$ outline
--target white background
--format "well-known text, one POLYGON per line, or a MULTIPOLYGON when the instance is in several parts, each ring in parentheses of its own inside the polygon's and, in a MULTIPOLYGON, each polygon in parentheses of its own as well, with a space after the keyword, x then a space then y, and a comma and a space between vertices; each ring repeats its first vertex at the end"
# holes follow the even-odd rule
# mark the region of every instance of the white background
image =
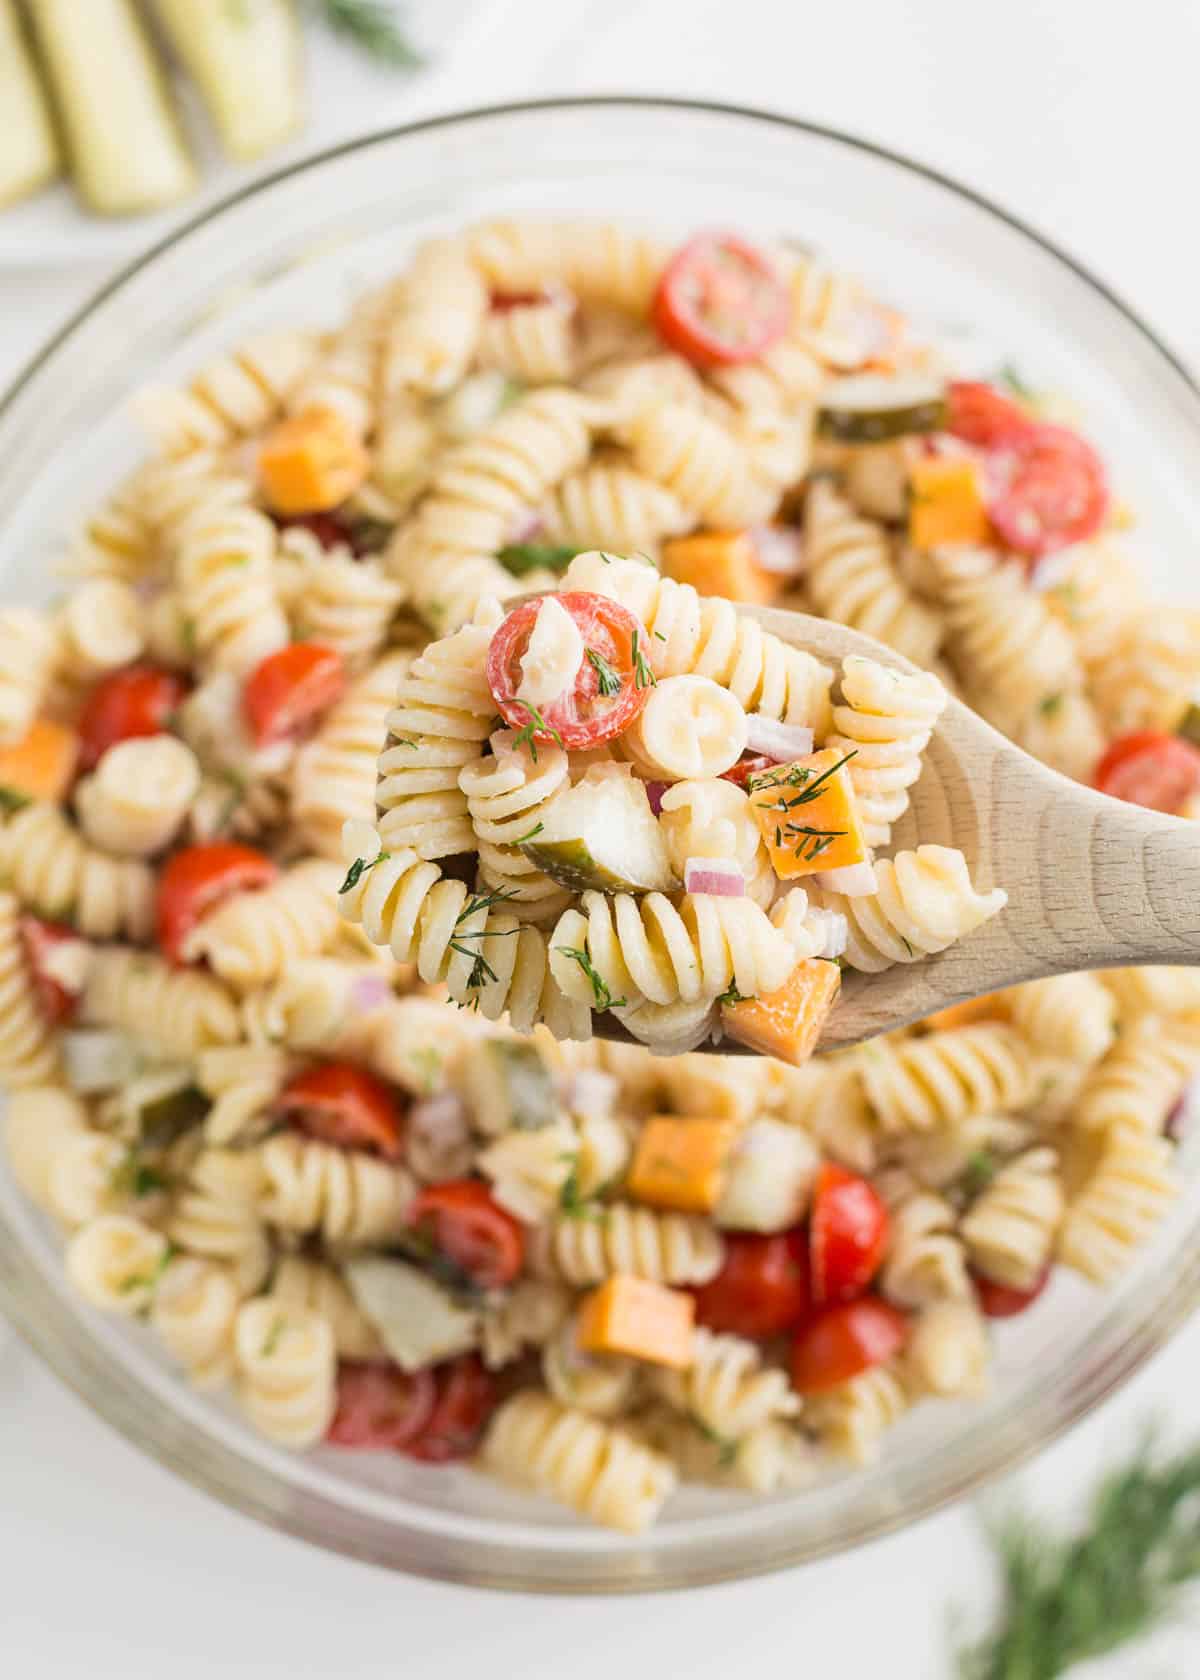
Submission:
MULTIPOLYGON (((1004 1489, 864 1551, 796 1574, 674 1597, 603 1602, 516 1598, 414 1582, 338 1559, 259 1529, 176 1482, 102 1427, 22 1350, 0 1348, 0 1672, 14 1680, 295 1676, 523 1676, 525 1680, 726 1676, 753 1671, 934 1680, 950 1675, 946 1621, 952 1604, 985 1614, 992 1581, 978 1526, 981 1512, 1016 1494, 1066 1516, 1108 1455, 1128 1448, 1146 1415, 1166 1415, 1173 1434, 1195 1430, 1200 1323, 1101 1411, 1004 1489)), ((668 92, 762 105, 828 123, 896 147, 962 178, 1051 234, 1133 302, 1176 348, 1200 357, 1195 180, 1200 9, 1183 0, 1005 0, 867 0, 822 6, 784 0, 480 0, 461 45, 415 86, 351 71, 339 55, 318 47, 313 68, 321 138, 468 104, 565 91, 668 92)), ((83 236, 69 267, 46 267, 32 232, 18 252, 0 227, 0 377, 12 370, 105 273, 112 249, 83 236)), ((1079 1675, 1165 1680, 1200 1669, 1200 1632, 1183 1627, 1079 1675)))

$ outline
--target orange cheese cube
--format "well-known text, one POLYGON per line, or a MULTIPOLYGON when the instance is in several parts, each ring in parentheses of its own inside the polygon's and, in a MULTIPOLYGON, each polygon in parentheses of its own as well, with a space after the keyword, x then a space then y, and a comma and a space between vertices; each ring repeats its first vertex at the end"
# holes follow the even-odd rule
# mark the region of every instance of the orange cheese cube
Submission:
POLYGON ((920 1024, 926 1028, 938 1031, 973 1025, 983 1021, 1006 1019, 1009 1010, 1003 992, 990 993, 949 1006, 924 1018, 920 1024))
POLYGON ((74 776, 79 746, 77 734, 67 726, 49 719, 38 718, 23 739, 12 745, 0 748, 0 791, 29 800, 57 802, 64 798, 74 776))
POLYGON ((327 511, 337 507, 366 480, 370 460, 362 443, 341 415, 329 408, 315 407, 283 420, 270 430, 259 449, 258 474, 267 502, 278 514, 297 515, 327 511))
POLYGON ((635 1198, 649 1204, 678 1211, 701 1213, 710 1211, 718 1202, 723 1184, 726 1159, 733 1143, 736 1127, 728 1120, 658 1116, 649 1119, 641 1130, 627 1181, 627 1191, 635 1198))
POLYGON ((767 995, 722 1006, 722 1025, 731 1037, 759 1052, 799 1067, 812 1055, 840 990, 841 970, 835 962, 811 957, 800 962, 782 987, 767 995))
POLYGON ((786 765, 781 765, 757 779, 749 804, 762 834, 776 875, 784 880, 864 862, 869 854, 844 753, 837 748, 826 748, 786 765))
POLYGON ((630 1275, 619 1274, 612 1277, 586 1297, 579 1311, 576 1340, 581 1352, 625 1356, 683 1370, 692 1363, 695 1304, 691 1295, 630 1275))
POLYGON ((914 546, 923 549, 950 543, 981 544, 989 540, 990 526, 984 503, 980 475, 976 463, 968 459, 948 457, 928 457, 917 460, 910 469, 909 539, 914 546))
POLYGON ((676 582, 689 584, 701 594, 757 604, 769 604, 779 592, 779 579, 758 564, 754 541, 748 531, 703 532, 665 542, 662 555, 662 572, 676 582))

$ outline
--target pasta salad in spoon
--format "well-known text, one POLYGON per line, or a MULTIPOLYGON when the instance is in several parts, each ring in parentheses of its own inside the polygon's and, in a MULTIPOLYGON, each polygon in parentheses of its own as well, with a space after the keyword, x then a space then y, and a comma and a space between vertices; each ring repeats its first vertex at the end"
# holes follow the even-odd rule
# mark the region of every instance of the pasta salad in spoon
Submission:
POLYGON ((920 961, 1002 912, 1006 882, 974 881, 952 849, 896 838, 949 687, 1057 769, 1186 815, 1200 782, 1190 706, 1197 620, 1152 607, 1118 546, 1122 516, 1092 445, 1031 395, 961 378, 864 287, 805 254, 711 233, 680 247, 616 222, 488 222, 427 244, 331 330, 278 329, 137 400, 152 452, 86 521, 59 604, 0 614, 1 1076, 12 1092, 4 1134, 13 1177, 64 1236, 66 1272, 92 1310, 143 1322, 183 1376, 279 1445, 479 1466, 630 1533, 651 1523, 682 1478, 766 1494, 799 1487, 834 1458, 864 1463, 911 1405, 984 1392, 994 1321, 1034 1309, 1057 1266, 1109 1283, 1172 1203, 1173 1107, 1200 1057, 1200 991, 1186 969, 1054 976, 837 1055, 806 1061, 846 965, 920 961), (903 676, 865 658, 832 666, 771 636, 737 606, 774 600, 879 637, 920 668, 903 676), (774 1054, 732 1062, 687 1053, 716 1029, 774 1054), (596 1011, 615 1013, 645 1046, 591 1040, 596 1011))

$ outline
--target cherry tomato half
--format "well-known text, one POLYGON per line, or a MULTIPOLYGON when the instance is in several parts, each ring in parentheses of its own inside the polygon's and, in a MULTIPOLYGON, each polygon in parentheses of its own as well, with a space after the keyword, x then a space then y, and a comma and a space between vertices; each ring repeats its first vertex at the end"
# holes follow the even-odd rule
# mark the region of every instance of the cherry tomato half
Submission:
POLYGON ((1036 424, 1029 414, 1010 398, 986 383, 973 381, 953 381, 949 386, 947 395, 949 410, 945 431, 962 441, 986 449, 1007 447, 1025 436, 1036 424))
POLYGON ((159 878, 157 896, 157 928, 159 947, 170 962, 180 964, 186 960, 183 953, 188 936, 201 919, 221 901, 233 894, 267 886, 277 877, 277 868, 270 858, 248 846, 230 842, 216 842, 189 846, 168 858, 159 878))
POLYGON ((48 960, 56 947, 67 942, 77 943, 80 937, 75 930, 64 924, 46 921, 29 914, 23 914, 18 925, 35 993, 41 1013, 52 1026, 69 1022, 74 1016, 81 994, 70 989, 49 971, 48 960))
POLYGON ((1095 450, 1079 435, 1063 427, 1038 424, 991 453, 987 466, 989 485, 988 517, 1008 548, 1029 558, 1039 558, 1093 536, 1102 526, 1110 504, 1106 468, 1095 450))
POLYGON ((817 1176, 809 1225, 812 1291, 814 1302, 823 1303, 849 1300, 864 1293, 882 1262, 889 1234, 889 1218, 886 1206, 868 1181, 834 1163, 825 1163, 817 1176))
POLYGON ((1169 814, 1178 814, 1191 796, 1200 790, 1200 750, 1183 738, 1147 729, 1120 738, 1109 747, 1096 769, 1094 783, 1098 790, 1115 798, 1169 814))
POLYGON ((766 255, 734 234, 707 231, 692 238, 673 255, 663 273, 654 298, 652 316, 657 333, 672 348, 696 364, 704 367, 740 363, 757 358, 786 332, 792 311, 788 291, 766 255))
POLYGON ((313 642, 295 642, 264 658, 246 679, 243 690, 243 710, 258 745, 298 735, 343 695, 346 676, 341 656, 336 650, 313 642))
POLYGON ((487 1187, 479 1180, 463 1178, 426 1187, 416 1199, 408 1215, 411 1227, 428 1234, 439 1249, 481 1289, 502 1288, 519 1273, 524 1257, 524 1232, 521 1224, 495 1201, 487 1187))
POLYGON ((386 1361, 341 1362, 338 1369, 336 1410, 326 1438, 330 1443, 349 1448, 403 1450, 429 1425, 434 1413, 438 1389, 433 1371, 426 1368, 411 1374, 386 1361))
POLYGON ((745 790, 751 778, 757 777, 776 767, 778 760, 772 758, 768 755, 744 753, 741 759, 722 775, 720 779, 728 780, 745 790))
POLYGON ((725 1259, 720 1272, 708 1283, 694 1291, 698 1322, 714 1331, 739 1333, 755 1339, 777 1335, 794 1326, 810 1305, 809 1271, 806 1232, 796 1231, 766 1235, 730 1234, 725 1238, 725 1259))
POLYGON ((1033 1284, 1025 1290, 1003 1285, 977 1274, 973 1278, 980 1309, 988 1318, 1005 1318, 1015 1316, 1026 1310, 1042 1293, 1048 1284, 1053 1267, 1048 1262, 1033 1284))
POLYGON ((791 1362, 792 1385, 802 1394, 820 1392, 838 1386, 892 1357, 906 1343, 910 1324, 905 1314, 876 1296, 865 1296, 858 1299, 826 1307, 800 1326, 793 1344, 791 1362))
POLYGON ((90 771, 110 747, 124 740, 149 737, 166 731, 171 714, 178 708, 188 689, 184 679, 174 672, 150 665, 133 665, 118 670, 101 680, 86 698, 77 726, 80 742, 80 768, 90 771))
POLYGON ((326 1061, 292 1078, 276 1099, 275 1108, 300 1130, 336 1147, 373 1150, 386 1158, 395 1158, 402 1152, 404 1111, 393 1089, 375 1076, 351 1064, 326 1061))
POLYGON ((476 1354, 464 1354, 458 1358, 435 1368, 436 1398, 432 1415, 421 1431, 404 1449, 408 1456, 427 1462, 443 1463, 469 1456, 473 1452, 497 1402, 496 1386, 476 1354))
MULTIPOLYGON (((543 744, 557 740, 567 750, 587 750, 615 738, 629 728, 645 705, 650 689, 651 638, 635 616, 619 603, 589 591, 570 591, 556 595, 554 600, 570 614, 580 632, 584 644, 615 677, 620 686, 611 694, 601 694, 601 673, 586 655, 577 673, 573 688, 538 714, 546 726, 534 728, 533 741, 543 744)), ((536 722, 527 703, 515 698, 522 679, 521 660, 526 651, 542 601, 535 597, 510 612, 493 635, 488 654, 487 681, 494 700, 505 721, 519 731, 536 722)))

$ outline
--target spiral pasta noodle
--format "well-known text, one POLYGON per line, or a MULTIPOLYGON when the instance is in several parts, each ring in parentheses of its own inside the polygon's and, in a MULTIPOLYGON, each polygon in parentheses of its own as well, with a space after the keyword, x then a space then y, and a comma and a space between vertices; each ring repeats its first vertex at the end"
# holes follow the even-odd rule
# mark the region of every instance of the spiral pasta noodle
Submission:
POLYGON ((539 1229, 536 1246, 545 1272, 581 1287, 601 1282, 608 1277, 624 1274, 673 1285, 697 1284, 709 1281, 720 1268, 725 1251, 720 1233, 706 1220, 616 1201, 594 1211, 594 1217, 559 1214, 539 1229))
POLYGON ((279 547, 281 564, 294 566, 293 597, 289 613, 296 634, 336 651, 352 669, 370 660, 383 647, 405 591, 375 560, 356 560, 348 550, 323 551, 307 531, 295 527, 283 533, 279 547))
POLYGON ((905 1378, 912 1398, 928 1395, 943 1399, 980 1398, 987 1391, 990 1348, 985 1321, 970 1299, 938 1300, 917 1315, 904 1355, 905 1378))
POLYGON ((1123 636, 1093 679, 1094 698, 1110 737, 1145 729, 1172 732, 1178 728, 1190 703, 1200 651, 1200 612, 1166 612, 1156 607, 1125 619, 1123 636))
POLYGON ((316 348, 315 336, 307 332, 285 331, 258 336, 212 361, 183 388, 148 386, 137 392, 131 407, 158 454, 175 457, 230 444, 233 440, 262 430, 280 412, 289 393, 311 364, 316 348))
POLYGON ((337 414, 351 434, 362 440, 374 429, 384 338, 397 301, 395 284, 386 284, 365 294, 352 309, 344 326, 324 343, 288 394, 286 408, 290 414, 301 414, 316 409, 325 409, 337 414))
POLYGON ((370 822, 374 819, 377 763, 387 738, 387 718, 394 704, 399 681, 412 662, 409 653, 387 653, 357 680, 323 718, 314 735, 297 751, 290 770, 290 809, 292 821, 308 847, 321 856, 340 860, 342 828, 347 821, 370 822))
POLYGON ((886 534, 877 524, 858 515, 835 489, 825 481, 816 481, 808 493, 804 536, 808 563, 804 577, 816 607, 823 615, 885 642, 920 666, 932 664, 942 640, 942 619, 908 592, 895 568, 886 534))
POLYGON ((234 1323, 234 1355, 237 1377, 235 1390, 240 1405, 256 1429, 268 1439, 293 1448, 309 1446, 323 1438, 332 1419, 336 1397, 336 1353, 331 1325, 315 1312, 266 1297, 245 1302, 239 1309, 234 1323))
POLYGON ((1148 1240, 1180 1194, 1171 1170, 1171 1146, 1165 1139, 1137 1128, 1119 1126, 1105 1134, 1097 1162, 1079 1191, 1071 1198, 1059 1237, 1058 1257, 1093 1283, 1109 1283, 1130 1263, 1137 1248, 1148 1240))
POLYGON ((60 1070, 59 1047, 49 1022, 43 1016, 31 987, 30 976, 19 927, 19 904, 13 893, 0 892, 0 1085, 8 1089, 48 1084, 60 1070))
POLYGON ((849 755, 848 771, 868 845, 886 845, 893 826, 909 806, 908 790, 920 777, 922 756, 947 700, 943 686, 930 672, 906 675, 868 659, 848 655, 841 667, 841 702, 833 707, 833 733, 826 743, 849 755))
POLYGON ((150 1322, 172 1359, 181 1366, 190 1384, 203 1392, 225 1388, 234 1375, 234 1326, 242 1297, 233 1273, 219 1262, 183 1255, 171 1258, 155 1290, 150 1310, 150 1322))
POLYGON ((541 510, 548 541, 584 550, 609 546, 623 553, 656 555, 663 539, 689 530, 694 517, 672 490, 617 459, 598 458, 562 480, 541 510))
POLYGON ((96 1308, 130 1317, 149 1306, 169 1250, 166 1237, 141 1221, 123 1214, 103 1214, 82 1226, 68 1242, 64 1262, 68 1277, 83 1298, 96 1308))
POLYGON ((1170 1107, 1200 1063, 1200 1021, 1189 1018, 1172 1020, 1142 1019, 1123 1032, 1104 1059, 1098 1062, 1081 1091, 1073 1115, 1074 1124, 1086 1130, 1107 1131, 1119 1125, 1152 1133, 1160 1130, 1170 1107))
POLYGON ((480 1342, 483 1361, 488 1370, 500 1369, 518 1359, 527 1347, 540 1347, 550 1340, 570 1312, 571 1297, 567 1288, 555 1280, 523 1276, 511 1287, 486 1303, 480 1319, 480 1342))
POLYGON ((81 828, 88 841, 117 856, 148 857, 163 851, 179 832, 201 785, 201 768, 190 747, 170 735, 123 741, 107 750, 93 774, 81 780, 75 791, 75 802, 81 828))
POLYGON ((266 1181, 259 1158, 252 1152, 207 1148, 200 1152, 174 1196, 165 1228, 169 1239, 181 1249, 229 1265, 241 1295, 251 1294, 262 1286, 270 1270, 272 1250, 260 1209, 266 1181))
POLYGON ((337 892, 339 871, 331 861, 310 859, 293 866, 268 887, 229 898, 201 920, 185 942, 184 954, 187 961, 205 959, 218 977, 241 992, 262 986, 279 976, 294 961, 319 954, 332 944, 338 932, 337 892))
POLYGON ((485 322, 488 300, 487 290, 462 240, 433 240, 418 249, 408 269, 386 335, 383 352, 382 378, 384 390, 390 396, 408 389, 426 393, 444 391, 455 385, 467 370, 485 322))
POLYGON ((961 1222, 960 1231, 974 1268, 996 1282, 1018 1290, 1032 1287, 1051 1256, 1065 1207, 1055 1150, 1036 1146, 1001 1167, 991 1182, 974 1201, 961 1222))
POLYGON ((953 1207, 943 1198, 921 1187, 901 1171, 894 1192, 888 1196, 891 1217, 887 1250, 881 1274, 881 1289, 886 1298, 903 1307, 921 1307, 940 1300, 968 1298, 971 1293, 964 1248, 956 1232, 957 1220, 953 1207))
POLYGON ((650 1444, 670 1458, 685 1481, 693 1481, 765 1495, 794 1490, 811 1483, 817 1472, 815 1449, 800 1428, 791 1422, 771 1422, 736 1439, 714 1439, 711 1433, 664 1404, 638 1418, 650 1444))
POLYGON ((574 331, 574 304, 568 297, 555 296, 492 311, 485 320, 478 341, 478 361, 482 367, 497 369, 506 375, 527 385, 566 383, 572 378, 575 360, 574 331))
POLYGON ((378 1333, 359 1307, 339 1271, 332 1265, 300 1255, 281 1256, 271 1279, 267 1298, 279 1302, 286 1308, 308 1311, 328 1323, 338 1357, 348 1359, 372 1359, 380 1356, 382 1349, 378 1333))
POLYGON ((909 1390, 899 1360, 872 1368, 837 1388, 812 1397, 806 1407, 805 1424, 827 1450, 858 1465, 870 1464, 878 1455, 884 1436, 908 1409, 910 1402, 909 1390))
POLYGON ((464 766, 459 773, 459 788, 464 793, 479 858, 481 879, 487 887, 504 893, 506 906, 521 919, 539 923, 556 918, 569 902, 569 893, 529 862, 515 843, 538 827, 551 801, 569 782, 567 753, 556 747, 540 747, 535 763, 527 746, 516 747, 513 731, 502 731, 491 737, 492 754, 464 766))
POLYGON ((467 231, 469 254, 494 291, 505 294, 537 293, 550 281, 558 281, 587 304, 612 306, 638 316, 646 313, 670 249, 658 237, 608 220, 523 218, 485 222, 467 231))
POLYGON ((50 1084, 29 1084, 12 1092, 6 1099, 3 1132, 7 1162, 16 1183, 37 1207, 50 1212, 50 1180, 62 1148, 70 1141, 88 1134, 88 1115, 82 1100, 69 1090, 50 1084))
POLYGON ((47 693, 58 662, 59 644, 54 624, 47 615, 33 608, 9 606, 0 609, 0 744, 12 744, 26 735, 47 693))
POLYGON ((494 1140, 479 1155, 477 1165, 490 1181, 496 1202, 527 1223, 539 1223, 549 1217, 558 1206, 575 1162, 578 1142, 575 1130, 565 1119, 531 1131, 509 1130, 494 1140))
POLYGON ((141 465, 125 478, 80 522, 58 567, 65 575, 78 578, 101 577, 131 582, 141 577, 153 566, 155 555, 144 491, 147 469, 141 465))
POLYGON ((860 1051, 859 1070, 866 1095, 878 1124, 885 1134, 901 1134, 957 1125, 974 1115, 1019 1110, 1033 1093, 1033 1056, 1017 1031, 1002 1023, 986 1023, 938 1032, 923 1038, 871 1042, 860 1051))
POLYGON ((542 1375, 549 1395, 563 1405, 602 1418, 615 1417, 629 1410, 641 1386, 642 1373, 637 1361, 619 1356, 587 1355, 578 1349, 576 1320, 568 1319, 542 1349, 542 1375))
POLYGON ((200 1089, 213 1101, 204 1122, 204 1134, 207 1144, 216 1147, 253 1140, 271 1125, 271 1108, 295 1066, 290 1057, 281 1048, 234 1045, 200 1051, 196 1061, 196 1077, 200 1089))
POLYGON ((148 936, 154 920, 154 879, 143 860, 115 858, 88 845, 62 810, 52 805, 34 803, 15 812, 0 830, 0 868, 17 899, 43 917, 69 921, 86 937, 109 940, 123 935, 136 940, 148 936))
POLYGON ((1087 1064, 1098 1062, 1113 1044, 1116 1010, 1111 995, 1093 974, 1052 976, 1015 987, 1008 995, 1008 1013, 1014 1025, 1036 1049, 1087 1064))
POLYGON ((684 1371, 657 1369, 651 1378, 655 1391, 665 1401, 723 1439, 736 1440, 773 1421, 797 1415, 801 1405, 784 1372, 764 1366, 760 1349, 753 1343, 737 1335, 715 1334, 700 1327, 693 1334, 693 1363, 684 1371))
POLYGON ((1163 965, 1102 971, 1097 976, 1115 1000, 1120 1020, 1123 1024, 1145 1014, 1173 1015, 1200 1012, 1200 970, 1163 965))
POLYGON ((259 1211, 268 1223, 296 1233, 320 1232, 326 1241, 357 1246, 376 1245, 395 1239, 405 1228, 407 1212, 416 1193, 414 1182, 404 1169, 360 1151, 341 1150, 292 1133, 281 1133, 260 1145, 255 1155, 265 1185, 259 1211))
POLYGON ((273 570, 277 539, 271 521, 255 510, 246 508, 213 515, 196 514, 189 522, 181 538, 174 568, 182 608, 202 658, 242 676, 269 654, 288 644, 288 622, 277 597, 273 570))

